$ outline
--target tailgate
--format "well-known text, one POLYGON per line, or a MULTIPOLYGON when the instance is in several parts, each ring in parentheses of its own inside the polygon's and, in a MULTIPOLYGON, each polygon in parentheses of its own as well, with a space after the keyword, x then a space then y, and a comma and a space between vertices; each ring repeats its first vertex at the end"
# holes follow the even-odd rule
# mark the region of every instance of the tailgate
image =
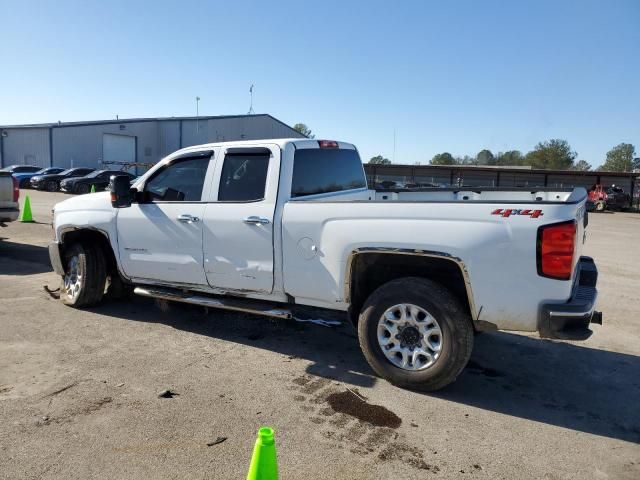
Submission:
POLYGON ((13 180, 11 174, 8 172, 0 172, 0 208, 15 208, 17 204, 13 200, 13 180))

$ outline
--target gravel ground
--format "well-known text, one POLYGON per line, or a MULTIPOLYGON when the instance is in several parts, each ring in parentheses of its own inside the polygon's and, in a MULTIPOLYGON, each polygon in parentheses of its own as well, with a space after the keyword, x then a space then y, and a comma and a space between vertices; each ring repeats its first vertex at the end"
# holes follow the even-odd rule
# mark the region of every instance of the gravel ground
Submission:
POLYGON ((347 326, 333 328, 173 305, 160 305, 148 299, 112 302, 86 312, 66 307, 46 293, 44 286, 58 287, 58 278, 51 272, 45 247, 51 236, 50 209, 64 194, 29 192, 37 224, 11 223, 0 231, 0 478, 245 478, 257 427, 265 424, 275 427, 281 479, 465 478, 640 479, 640 310, 637 299, 640 288, 640 214, 591 214, 586 253, 596 259, 600 272, 600 308, 604 314, 604 326, 594 326, 594 335, 585 342, 543 341, 532 335, 497 333, 478 335, 471 363, 455 384, 433 395, 400 390, 375 377, 361 356, 354 331, 347 326), (172 399, 157 396, 165 388, 177 393, 172 399), (208 447, 220 436, 227 440, 208 447))

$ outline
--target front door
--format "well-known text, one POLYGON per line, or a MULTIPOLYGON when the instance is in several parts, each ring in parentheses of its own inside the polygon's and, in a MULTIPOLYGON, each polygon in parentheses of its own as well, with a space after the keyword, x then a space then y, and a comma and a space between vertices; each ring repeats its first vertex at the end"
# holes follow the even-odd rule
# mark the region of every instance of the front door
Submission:
POLYGON ((273 290, 274 258, 274 214, 276 203, 280 161, 280 152, 278 148, 255 147, 251 148, 230 148, 226 150, 223 164, 216 167, 213 191, 217 190, 217 201, 207 204, 204 220, 204 263, 207 280, 210 286, 225 291, 269 293, 273 290))
POLYGON ((131 207, 118 210, 117 223, 119 255, 124 273, 131 278, 162 283, 193 285, 207 285, 203 264, 202 233, 205 204, 202 200, 207 171, 213 171, 214 162, 209 152, 205 155, 177 159, 157 171, 145 182, 144 189, 145 202, 141 203, 134 203, 131 207))

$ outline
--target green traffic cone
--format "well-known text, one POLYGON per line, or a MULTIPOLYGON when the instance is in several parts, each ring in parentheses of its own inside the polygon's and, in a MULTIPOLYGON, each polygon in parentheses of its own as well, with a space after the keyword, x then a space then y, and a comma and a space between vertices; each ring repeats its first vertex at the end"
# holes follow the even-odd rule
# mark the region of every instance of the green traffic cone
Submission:
POLYGON ((96 192, 95 185, 92 184, 91 187, 90 193, 94 193, 96 192))
POLYGON ((258 432, 249 469, 247 476, 247 480, 278 480, 278 473, 275 442, 274 439, 274 430, 269 427, 261 427, 258 432))
POLYGON ((22 222, 26 223, 33 222, 32 211, 31 212, 30 199, 28 195, 25 197, 25 201, 20 215, 19 221, 22 222))

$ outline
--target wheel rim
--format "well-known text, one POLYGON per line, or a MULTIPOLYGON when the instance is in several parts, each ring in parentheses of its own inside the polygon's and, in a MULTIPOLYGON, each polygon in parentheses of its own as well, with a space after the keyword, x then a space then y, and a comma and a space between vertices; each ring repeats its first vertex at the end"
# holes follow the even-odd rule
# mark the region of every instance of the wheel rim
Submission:
POLYGON ((378 322, 377 335, 378 342, 383 353, 392 364, 404 370, 415 371, 423 370, 432 367, 438 359, 442 350, 442 331, 436 319, 423 308, 412 304, 403 304, 393 305, 383 313, 378 322))
POLYGON ((78 256, 74 255, 69 259, 64 279, 64 290, 67 296, 74 300, 79 296, 82 285, 83 277, 78 256))
POLYGON ((50 191, 54 191, 56 190, 56 186, 55 182, 51 181, 47 183, 47 189, 50 191))

